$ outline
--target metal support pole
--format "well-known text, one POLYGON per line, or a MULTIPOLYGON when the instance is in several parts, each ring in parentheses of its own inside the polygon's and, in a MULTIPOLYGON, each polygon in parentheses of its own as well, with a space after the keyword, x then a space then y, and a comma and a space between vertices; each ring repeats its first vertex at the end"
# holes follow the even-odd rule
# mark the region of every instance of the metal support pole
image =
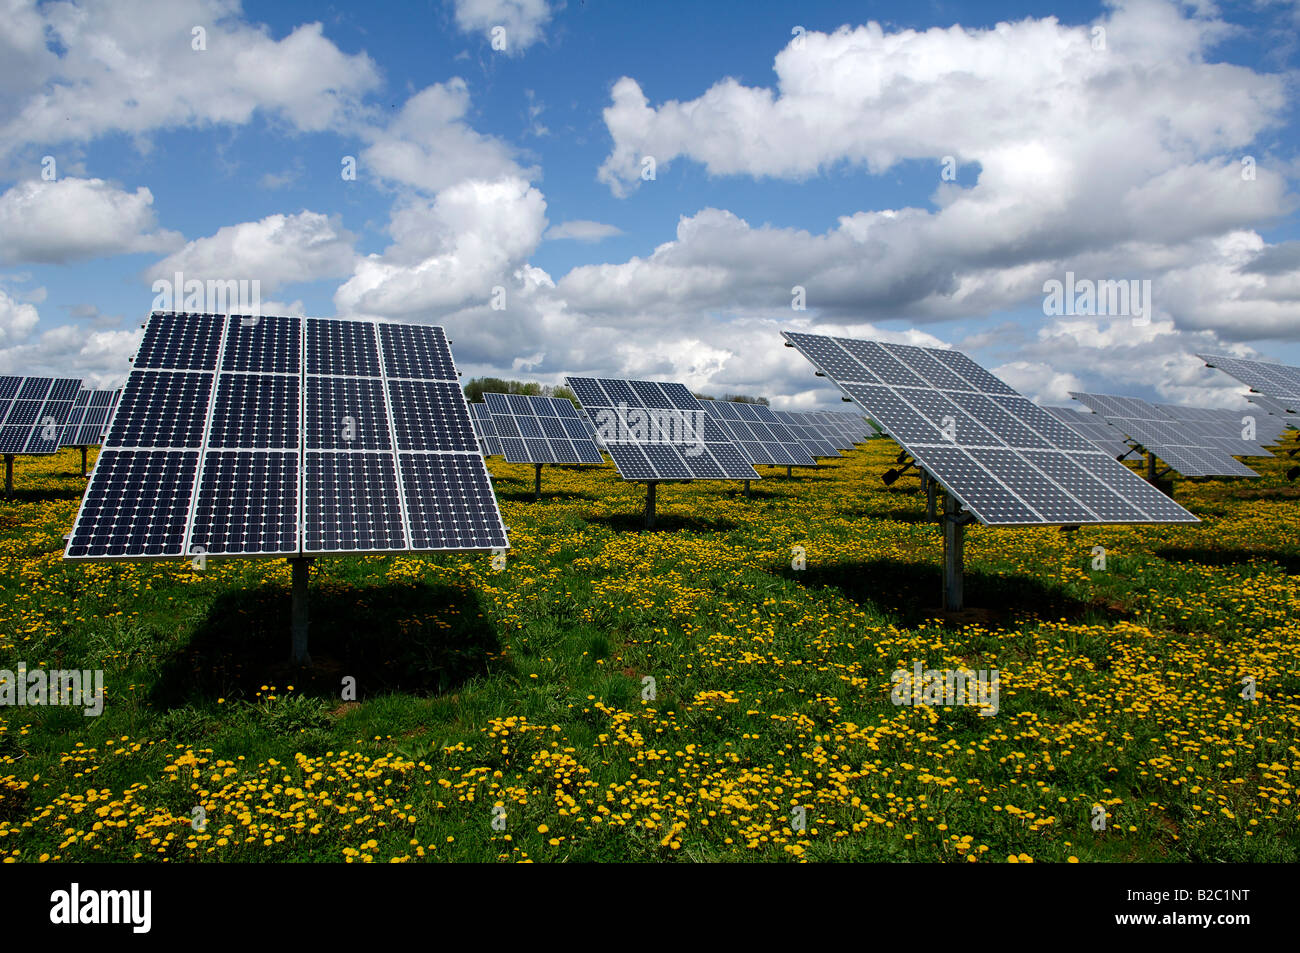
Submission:
POLYGON ((744 497, 749 500, 750 497, 750 480, 744 480, 744 497))
POLYGON ((933 479, 926 473, 922 470, 922 480, 925 487, 927 500, 926 505, 927 518, 932 521, 936 520, 936 485, 933 479))
POLYGON ((792 478, 792 466, 787 464, 786 469, 786 474, 787 478, 792 478))
POLYGON ((645 512, 645 529, 653 529, 655 522, 655 512, 657 481, 648 481, 647 486, 647 494, 645 512))
POLYGON ((80 447, 81 459, 81 475, 83 478, 87 476, 87 454, 88 448, 85 446, 80 447))
POLYGON ((963 605, 964 540, 964 524, 960 521, 959 506, 955 498, 945 493, 943 526, 944 534, 943 598, 943 607, 945 611, 959 611, 963 605))
POLYGON ((540 501, 541 491, 541 481, 543 464, 537 463, 535 466, 535 492, 534 496, 535 502, 540 501))
POLYGON ((1156 457, 1154 453, 1147 449, 1146 455, 1147 481, 1154 485, 1157 479, 1156 472, 1156 457))
POLYGON ((309 617, 308 612, 308 583, 310 568, 314 560, 308 557, 295 557, 289 559, 292 569, 292 603, 291 616, 292 650, 291 660, 295 665, 305 666, 311 664, 308 648, 309 617))
POLYGON ((14 456, 11 454, 4 454, 5 468, 5 491, 6 495, 12 495, 13 485, 13 462, 14 456))

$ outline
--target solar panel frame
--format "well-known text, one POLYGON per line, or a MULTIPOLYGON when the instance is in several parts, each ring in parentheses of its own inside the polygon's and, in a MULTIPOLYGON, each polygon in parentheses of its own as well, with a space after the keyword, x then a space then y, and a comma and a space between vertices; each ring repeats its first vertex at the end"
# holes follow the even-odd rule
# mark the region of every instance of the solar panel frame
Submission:
POLYGON ((950 390, 924 386, 923 374, 935 367, 901 345, 784 331, 784 338, 847 394, 974 518, 990 526, 1075 525, 1098 523, 1193 522, 1198 519, 1047 412, 1042 410, 959 352, 933 348, 920 349, 943 369, 936 375, 950 390), (1034 446, 1012 446, 994 432, 1002 427, 1004 413, 1015 419, 1034 446), (983 394, 988 404, 965 402, 975 410, 992 408, 998 415, 986 425, 960 409, 958 394, 983 394), (1133 513, 1139 518, 1118 518, 1133 513))

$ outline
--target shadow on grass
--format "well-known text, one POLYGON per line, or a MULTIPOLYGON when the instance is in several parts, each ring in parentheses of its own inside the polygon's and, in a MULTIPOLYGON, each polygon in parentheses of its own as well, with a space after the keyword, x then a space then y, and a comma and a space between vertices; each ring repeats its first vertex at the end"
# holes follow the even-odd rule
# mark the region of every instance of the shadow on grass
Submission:
POLYGON ((0 502, 31 503, 40 503, 60 501, 79 500, 83 497, 87 483, 77 474, 61 474, 69 480, 66 486, 39 489, 21 486, 19 474, 15 473, 13 493, 7 496, 3 492, 3 482, 0 478, 0 502))
MULTIPOLYGON (((737 529, 737 524, 727 520, 714 520, 688 514, 681 515, 659 511, 656 515, 655 526, 647 532, 670 532, 684 530, 703 532, 729 532, 737 529)), ((602 525, 616 532, 642 532, 647 531, 644 524, 644 510, 642 505, 623 513, 587 515, 588 523, 602 525)))
POLYGON ((1221 550, 1198 547, 1165 547, 1156 550, 1155 555, 1170 562, 1193 562, 1210 566, 1224 566, 1245 565, 1254 560, 1277 563, 1288 574, 1300 574, 1300 554, 1283 552, 1271 549, 1248 550, 1238 549, 1221 550))
POLYGON ((304 670, 290 664, 291 597, 286 586, 231 591, 217 599, 185 649, 165 665, 149 700, 156 706, 167 708, 228 696, 252 699, 264 685, 294 686, 295 693, 338 701, 344 676, 356 678, 357 699, 398 690, 417 694, 445 692, 503 665, 500 644, 495 631, 482 615, 477 595, 471 589, 423 584, 395 584, 360 588, 333 583, 309 587, 309 651, 314 665, 304 670))
MULTIPOLYGON (((591 494, 583 492, 570 492, 550 490, 543 484, 540 502, 555 501, 592 501, 599 498, 591 494)), ((499 488, 495 491, 499 500, 506 501, 531 503, 538 502, 535 498, 534 490, 530 487, 527 491, 499 488)))
POLYGON ((811 589, 834 587, 848 600, 892 618, 908 628, 928 619, 940 618, 954 624, 974 623, 997 624, 1025 616, 1095 622, 1127 618, 1130 614, 1118 606, 1100 601, 1087 602, 1074 598, 1061 589, 1049 587, 1028 576, 1003 576, 988 574, 967 567, 964 578, 964 610, 948 613, 942 611, 942 573, 938 566, 927 563, 874 561, 865 563, 816 568, 795 571, 786 566, 774 571, 811 589))

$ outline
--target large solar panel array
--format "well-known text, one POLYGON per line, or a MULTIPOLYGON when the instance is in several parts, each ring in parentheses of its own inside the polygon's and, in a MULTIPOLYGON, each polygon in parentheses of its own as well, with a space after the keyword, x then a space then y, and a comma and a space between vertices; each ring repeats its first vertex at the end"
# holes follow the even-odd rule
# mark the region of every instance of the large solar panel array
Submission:
POLYGON ((597 429, 598 437, 624 479, 638 481, 713 479, 756 479, 760 476, 696 398, 681 383, 577 377, 567 377, 567 381, 597 429))
POLYGON ((1119 459, 1134 450, 1125 440, 1123 434, 1110 425, 1103 416, 1093 413, 1084 413, 1071 407, 1053 406, 1044 406, 1043 409, 1078 432, 1096 446, 1119 459))
POLYGON ((472 424, 479 441, 482 453, 484 457, 502 454, 502 446, 490 411, 484 402, 469 403, 472 424))
POLYGON ((484 402, 491 416, 506 461, 511 463, 556 464, 602 464, 604 459, 572 402, 568 399, 510 394, 484 393, 484 402))
POLYGON ((109 421, 121 390, 92 390, 80 389, 63 429, 60 447, 87 447, 100 445, 107 433, 109 421))
POLYGON ((1271 455, 1265 448, 1287 428, 1285 422, 1255 412, 1165 404, 1155 404, 1157 409, 1172 419, 1180 421, 1184 426, 1212 440, 1212 445, 1226 450, 1234 455, 1255 456, 1271 455), (1243 436, 1249 423, 1255 428, 1255 438, 1250 440, 1243 436))
POLYGON ((509 545, 442 328, 351 320, 158 312, 152 314, 65 550, 66 558, 142 558, 205 555, 278 556, 425 550, 484 550, 509 545))
POLYGON ((778 421, 786 425, 805 448, 814 458, 842 456, 840 452, 810 417, 808 413, 796 412, 772 411, 778 421))
POLYGON ((720 426, 733 440, 751 464, 778 465, 816 466, 816 461, 789 427, 779 421, 772 410, 765 405, 728 401, 701 401, 702 405, 720 426))
POLYGON ((1089 441, 957 351, 783 331, 785 338, 849 396, 963 507, 986 525, 1174 522, 1198 522, 1193 515, 1089 441))
POLYGON ((64 427, 79 392, 81 381, 77 379, 5 376, 0 378, 0 455, 38 455, 53 454, 60 449, 64 427))
MULTIPOLYGON (((1187 477, 1210 476, 1258 477, 1257 473, 1234 458, 1231 453, 1248 453, 1248 449, 1224 449, 1218 440, 1194 431, 1192 427, 1171 418, 1146 401, 1129 397, 1071 392, 1071 396, 1107 419, 1110 424, 1157 457, 1174 470, 1187 477)), ((1266 451, 1259 447, 1257 452, 1267 455, 1266 451)))
POLYGON ((840 450, 854 450, 857 444, 869 439, 865 422, 859 418, 855 424, 853 416, 842 412, 831 412, 822 411, 808 413, 808 417, 812 419, 826 437, 840 450))
POLYGON ((1202 354, 1197 356, 1209 366, 1223 371, 1258 393, 1271 399, 1291 414, 1300 414, 1300 367, 1235 358, 1227 355, 1202 354))

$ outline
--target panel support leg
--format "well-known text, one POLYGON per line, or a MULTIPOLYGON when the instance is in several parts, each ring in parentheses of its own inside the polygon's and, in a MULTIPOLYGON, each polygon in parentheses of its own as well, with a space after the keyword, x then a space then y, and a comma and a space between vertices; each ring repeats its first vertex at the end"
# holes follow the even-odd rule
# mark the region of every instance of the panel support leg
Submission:
POLYGON ((744 480, 744 497, 749 500, 750 497, 750 480, 744 480))
POLYGON ((541 493, 542 464, 538 462, 535 466, 535 477, 534 498, 535 502, 540 501, 541 493))
POLYGON ((943 596, 943 607, 945 611, 958 611, 963 607, 964 541, 964 525, 960 520, 958 502, 950 495, 945 493, 943 526, 944 534, 943 596))
POLYGON ((647 493, 645 511, 645 529, 653 529, 655 522, 655 514, 657 481, 649 481, 647 484, 647 493))
POLYGON ((931 479, 925 471, 921 471, 921 478, 925 488, 926 496, 926 512, 928 520, 935 521, 937 517, 936 512, 936 485, 933 479, 931 479))
POLYGON ((87 476, 87 454, 88 448, 85 446, 80 447, 81 459, 81 475, 83 478, 87 476))
POLYGON ((291 660, 295 665, 306 666, 311 664, 308 648, 309 617, 308 610, 308 581, 311 566, 314 560, 308 557, 295 557, 289 559, 292 570, 292 597, 291 619, 292 649, 291 660))
POLYGON ((13 464, 14 456, 11 454, 4 454, 5 471, 4 486, 6 495, 12 495, 13 485, 13 464))
POLYGON ((1154 485, 1157 479, 1156 474, 1156 455, 1149 450, 1146 451, 1146 464, 1147 474, 1146 478, 1148 482, 1154 485))
POLYGON ((787 464, 786 469, 786 478, 792 478, 792 466, 787 464))

